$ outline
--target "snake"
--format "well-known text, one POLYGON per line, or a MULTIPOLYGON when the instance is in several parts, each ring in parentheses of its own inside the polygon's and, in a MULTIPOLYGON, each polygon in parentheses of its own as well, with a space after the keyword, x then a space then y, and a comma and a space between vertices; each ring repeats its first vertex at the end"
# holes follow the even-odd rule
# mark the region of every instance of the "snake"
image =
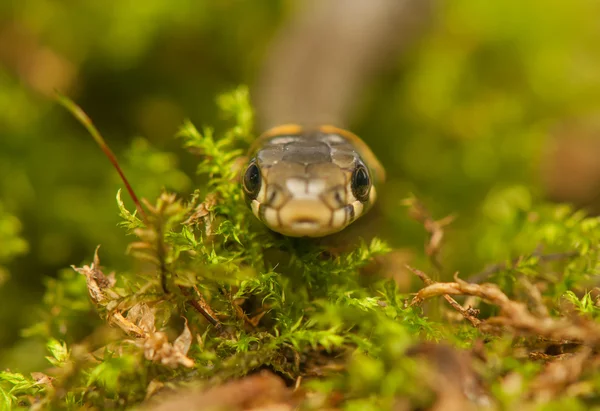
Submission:
POLYGON ((371 208, 377 196, 375 185, 385 181, 384 168, 366 144, 358 136, 347 130, 328 125, 305 127, 295 124, 287 124, 272 128, 261 135, 250 148, 249 161, 241 179, 246 200, 255 216, 272 230, 291 237, 321 237, 338 232, 363 215, 371 208))
POLYGON ((366 143, 348 129, 346 124, 353 108, 360 99, 358 93, 369 80, 375 77, 381 67, 410 43, 429 14, 430 0, 304 0, 299 11, 281 29, 268 53, 256 90, 255 98, 259 128, 266 131, 251 145, 248 155, 249 160, 241 174, 241 184, 246 201, 255 216, 272 230, 291 237, 322 237, 339 232, 367 213, 377 199, 377 188, 385 179, 384 168, 366 143))

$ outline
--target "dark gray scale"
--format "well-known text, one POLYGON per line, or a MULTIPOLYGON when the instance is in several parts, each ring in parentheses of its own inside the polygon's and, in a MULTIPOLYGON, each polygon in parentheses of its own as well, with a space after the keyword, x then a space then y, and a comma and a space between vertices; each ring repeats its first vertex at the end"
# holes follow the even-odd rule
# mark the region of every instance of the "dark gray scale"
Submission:
POLYGON ((332 161, 339 167, 347 171, 352 171, 356 163, 357 153, 353 148, 347 145, 336 148, 332 148, 331 153, 332 161))
POLYGON ((268 167, 280 161, 284 154, 283 150, 283 146, 279 145, 270 145, 258 151, 257 156, 258 161, 261 165, 265 165, 268 167))
POLYGON ((327 144, 330 148, 330 153, 333 159, 346 164, 348 168, 353 165, 354 159, 357 155, 355 148, 348 141, 348 140, 337 134, 319 134, 318 140, 322 142, 327 144))
POLYGON ((304 164, 310 164, 327 162, 331 161, 330 145, 320 141, 312 139, 298 139, 297 141, 290 143, 284 145, 283 152, 284 152, 282 160, 304 164))

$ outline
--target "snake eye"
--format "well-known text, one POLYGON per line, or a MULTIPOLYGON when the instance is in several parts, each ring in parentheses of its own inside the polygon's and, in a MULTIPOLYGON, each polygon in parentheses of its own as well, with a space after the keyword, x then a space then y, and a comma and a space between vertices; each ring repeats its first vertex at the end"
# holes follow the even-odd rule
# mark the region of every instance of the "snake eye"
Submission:
POLYGON ((368 200, 370 191, 371 185, 369 174, 365 166, 361 164, 355 170, 352 176, 351 186, 353 195, 358 201, 364 202, 368 200))
POLYGON ((260 190, 261 186, 261 175, 259 167, 255 163, 251 163, 246 170, 243 179, 243 186, 244 190, 248 196, 252 199, 256 198, 260 190))

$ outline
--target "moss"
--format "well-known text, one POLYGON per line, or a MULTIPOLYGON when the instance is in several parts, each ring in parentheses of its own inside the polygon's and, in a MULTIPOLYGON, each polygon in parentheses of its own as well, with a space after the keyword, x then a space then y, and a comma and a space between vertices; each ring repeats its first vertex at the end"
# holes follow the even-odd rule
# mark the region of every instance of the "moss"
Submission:
MULTIPOLYGON (((245 205, 237 179, 241 158, 252 131, 252 114, 246 87, 218 98, 224 115, 234 124, 219 134, 209 127, 200 131, 187 121, 178 134, 186 148, 201 157, 197 172, 206 178, 207 184, 187 200, 166 192, 134 213, 116 196, 124 230, 134 238, 127 251, 136 264, 134 270, 101 269, 98 253, 90 265, 63 272, 59 278, 48 282, 41 321, 27 330, 26 337, 46 340, 51 370, 26 376, 7 371, 0 374, 0 399, 6 408, 32 405, 66 409, 82 407, 125 408, 136 406, 160 387, 214 386, 267 369, 279 375, 289 385, 300 384, 304 391, 299 400, 306 408, 385 409, 404 404, 411 409, 427 407, 461 393, 461 400, 503 408, 541 403, 548 409, 583 407, 597 400, 598 379, 595 373, 575 369, 570 380, 543 385, 548 369, 542 362, 556 362, 557 355, 573 352, 570 365, 583 355, 579 347, 597 344, 584 341, 552 341, 531 329, 519 329, 509 322, 495 328, 490 318, 503 318, 490 300, 482 299, 477 311, 470 311, 483 325, 475 328, 445 307, 411 305, 412 295, 402 292, 391 278, 364 274, 365 268, 376 271, 391 249, 378 237, 342 251, 313 241, 288 239, 270 231, 257 222, 245 205), (469 393, 462 382, 473 380, 469 393), (567 391, 577 383, 580 390, 567 391)), ((491 195, 483 209, 481 247, 489 253, 491 268, 479 274, 480 279, 494 282, 512 303, 522 303, 540 318, 569 320, 572 311, 592 322, 598 321, 597 294, 590 292, 598 267, 599 221, 567 207, 538 203, 524 187, 511 187, 491 195)), ((451 269, 438 261, 434 265, 444 272, 451 269)))

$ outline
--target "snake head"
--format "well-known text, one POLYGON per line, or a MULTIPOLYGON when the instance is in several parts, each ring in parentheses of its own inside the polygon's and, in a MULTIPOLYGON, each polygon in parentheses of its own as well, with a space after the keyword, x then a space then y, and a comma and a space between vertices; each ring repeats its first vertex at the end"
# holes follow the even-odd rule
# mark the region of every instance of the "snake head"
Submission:
POLYGON ((294 237, 320 237, 340 231, 366 212, 374 202, 376 197, 372 174, 352 140, 335 130, 319 128, 306 130, 298 126, 282 126, 262 136, 256 145, 242 178, 242 184, 246 198, 255 216, 275 232, 294 237))

